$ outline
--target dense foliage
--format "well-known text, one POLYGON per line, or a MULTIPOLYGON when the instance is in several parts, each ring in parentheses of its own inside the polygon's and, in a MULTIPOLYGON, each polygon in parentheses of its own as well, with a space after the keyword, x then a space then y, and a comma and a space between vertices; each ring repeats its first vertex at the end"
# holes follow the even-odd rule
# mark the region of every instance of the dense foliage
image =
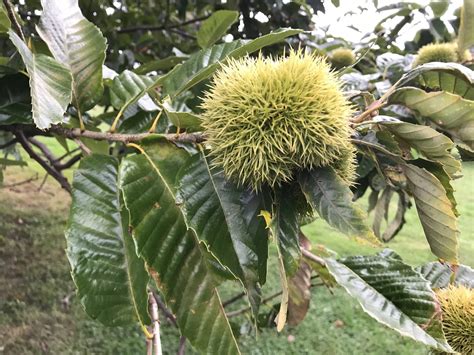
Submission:
MULTIPOLYGON (((22 164, 20 147, 73 195, 66 235, 68 256, 80 300, 89 316, 108 326, 140 324, 147 338, 159 339, 155 305, 163 299, 163 308, 198 352, 206 353, 240 353, 235 334, 217 288, 227 282, 241 286, 253 320, 251 327, 298 325, 306 315, 313 274, 329 287, 340 284, 376 321, 444 353, 459 349, 447 309, 455 308, 442 299, 453 283, 463 290, 462 299, 472 297, 474 270, 458 263, 458 214, 451 181, 462 174, 457 149, 474 154, 474 74, 470 55, 463 55, 474 43, 472 2, 466 0, 459 21, 452 24, 458 33, 450 31, 441 17, 448 7, 434 3, 429 11, 414 3, 400 3, 378 11, 397 10, 382 21, 365 42, 355 44, 323 34, 305 32, 315 11, 324 10, 320 2, 227 1, 225 6, 206 1, 148 2, 148 6, 115 1, 44 0, 13 6, 6 0, 0 9, 0 44, 5 53, 0 59, 0 147, 4 153, 0 167, 22 164), (414 202, 429 246, 437 261, 414 269, 390 249, 342 258, 322 247, 312 249, 299 227, 317 217, 349 237, 379 248, 394 238, 403 226, 405 212, 414 202), (423 14, 431 27, 405 46, 415 50, 432 41, 457 43, 448 47, 456 53, 448 62, 414 63, 414 55, 404 53, 394 42, 400 29, 412 20, 414 11, 423 14), (260 307, 266 279, 270 242, 276 246, 281 286, 280 299, 272 312, 264 314, 260 307), (57 158, 35 136, 54 136, 70 153, 57 158), (369 193, 369 212, 373 212, 373 225, 355 200, 369 193), (71 185, 61 172, 79 162, 71 185), (390 31, 383 30, 384 22, 398 16, 403 19, 390 31), (389 208, 396 196, 396 215, 390 220, 389 208), (256 20, 256 13, 266 14, 268 22, 256 20), (337 71, 329 72, 330 62, 337 71)), ((462 351, 473 350, 463 340, 462 351)))

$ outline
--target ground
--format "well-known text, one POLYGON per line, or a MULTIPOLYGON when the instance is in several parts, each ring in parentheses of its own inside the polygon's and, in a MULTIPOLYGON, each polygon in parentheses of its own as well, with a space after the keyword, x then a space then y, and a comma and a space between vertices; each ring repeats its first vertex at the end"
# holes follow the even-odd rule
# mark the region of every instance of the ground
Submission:
MULTIPOLYGON (((55 182, 48 179, 39 192, 42 176, 37 180, 11 187, 7 186, 34 176, 42 171, 32 163, 28 168, 13 167, 6 170, 4 183, 8 185, 0 190, 0 354, 144 354, 144 339, 138 327, 120 328, 106 328, 89 319, 78 303, 64 250, 65 246, 64 233, 70 199, 66 193, 60 190, 55 182)), ((245 317, 232 319, 242 334, 239 339, 244 354, 427 354, 427 348, 380 325, 362 311, 358 304, 339 288, 332 290, 333 294, 325 288, 319 287, 314 291, 309 315, 298 328, 288 329, 277 335, 274 329, 266 330, 255 339, 252 335, 247 335, 245 317)), ((463 165, 465 177, 456 182, 457 195, 461 217, 460 221, 461 239, 461 262, 474 266, 474 229, 471 224, 474 217, 474 164, 468 163, 463 165)), ((414 265, 434 260, 425 240, 414 209, 407 216, 408 221, 401 233, 389 246, 401 254, 405 260, 414 265)), ((314 244, 323 243, 341 255, 357 253, 375 253, 374 249, 353 242, 326 226, 321 220, 303 228, 314 244)), ((162 326, 162 337, 165 354, 175 354, 178 346, 178 332, 164 320, 162 326)), ((271 273, 264 294, 270 294, 278 288, 277 275, 271 273)), ((223 295, 231 293, 228 287, 223 290, 223 295)), ((187 354, 192 353, 188 345, 187 354)), ((236 304, 233 309, 243 306, 236 304)))

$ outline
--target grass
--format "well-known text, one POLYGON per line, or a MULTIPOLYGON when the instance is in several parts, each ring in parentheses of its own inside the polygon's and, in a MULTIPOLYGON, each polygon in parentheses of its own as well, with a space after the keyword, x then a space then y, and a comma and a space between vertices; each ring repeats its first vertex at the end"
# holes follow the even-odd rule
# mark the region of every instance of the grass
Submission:
MULTIPOLYGON (((37 191, 41 180, 0 191, 0 354, 129 354, 144 353, 144 342, 142 333, 137 327, 119 328, 106 328, 89 319, 85 314, 74 295, 74 286, 69 275, 69 266, 64 252, 65 244, 63 233, 67 216, 69 197, 57 187, 55 182, 48 180, 41 191, 37 191)), ((363 312, 356 302, 341 289, 335 288, 332 295, 327 289, 319 287, 313 290, 310 310, 304 322, 296 328, 288 328, 278 335, 274 329, 264 330, 256 339, 249 333, 248 319, 244 317, 232 318, 244 354, 427 354, 425 347, 382 326, 363 312)), ((459 202, 461 239, 461 262, 474 266, 474 232, 472 225, 474 214, 474 164, 464 164, 465 177, 455 183, 459 202)), ((435 259, 429 250, 413 207, 407 215, 407 224, 389 247, 395 250, 408 262, 415 265, 435 259)), ((366 253, 371 255, 375 250, 346 239, 319 220, 303 228, 314 244, 322 243, 342 255, 366 253)), ((178 332, 163 320, 162 327, 162 341, 166 354, 175 354, 178 346, 178 332)), ((5 183, 9 184, 28 178, 36 172, 42 172, 36 164, 31 164, 27 169, 14 167, 6 171, 5 183)), ((264 291, 266 295, 278 290, 278 284, 274 257, 269 264, 269 280, 264 291)), ((225 300, 231 292, 232 288, 225 286, 222 292, 225 300)), ((57 154, 63 149, 57 143, 53 148, 57 154)), ((236 303, 231 309, 237 309, 245 305, 236 303)), ((187 354, 193 353, 188 345, 187 354)))

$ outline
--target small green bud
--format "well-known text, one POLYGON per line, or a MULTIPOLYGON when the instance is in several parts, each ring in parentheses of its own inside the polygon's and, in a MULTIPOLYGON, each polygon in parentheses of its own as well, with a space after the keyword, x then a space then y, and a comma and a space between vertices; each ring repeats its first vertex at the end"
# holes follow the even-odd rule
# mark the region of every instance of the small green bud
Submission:
POLYGON ((335 50, 331 54, 330 58, 331 64, 332 64, 334 68, 339 69, 350 66, 354 64, 356 60, 354 53, 350 49, 344 48, 339 48, 335 50))

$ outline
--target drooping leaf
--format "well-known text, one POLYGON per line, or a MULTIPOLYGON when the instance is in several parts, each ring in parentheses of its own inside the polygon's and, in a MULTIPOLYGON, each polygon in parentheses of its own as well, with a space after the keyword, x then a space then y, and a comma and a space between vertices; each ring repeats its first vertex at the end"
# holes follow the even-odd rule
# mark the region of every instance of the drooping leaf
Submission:
POLYGON ((463 6, 461 10, 461 21, 459 30, 458 41, 458 50, 462 52, 468 49, 474 45, 474 20, 473 22, 474 14, 474 2, 469 0, 463 0, 463 6))
POLYGON ((360 303, 365 312, 381 323, 386 325, 403 335, 440 350, 450 352, 452 351, 444 338, 441 326, 439 308, 436 297, 427 281, 411 267, 403 262, 399 256, 392 252, 385 251, 373 256, 354 256, 339 260, 326 259, 327 267, 340 285, 360 303))
POLYGON ((37 28, 39 35, 47 44, 51 52, 57 61, 69 69, 73 78, 73 103, 82 113, 93 107, 103 94, 102 67, 105 59, 106 41, 99 29, 85 18, 82 14, 78 4, 78 0, 41 0, 43 11, 37 28))
POLYGON ((239 13, 238 11, 224 10, 218 10, 213 13, 209 18, 202 22, 201 26, 197 34, 197 42, 201 48, 208 48, 220 39, 226 32, 231 25, 238 19, 239 13))
POLYGON ((163 94, 173 97, 190 88, 208 77, 223 64, 227 58, 237 58, 256 51, 262 48, 282 41, 287 37, 301 33, 301 30, 283 28, 270 33, 250 41, 237 40, 232 42, 220 44, 207 49, 204 49, 190 56, 188 60, 177 66, 170 72, 156 81, 155 85, 163 85, 163 94))
POLYGON ((92 155, 83 159, 74 175, 73 188, 73 197, 66 234, 67 244, 67 253, 72 269, 72 275, 77 288, 79 297, 87 313, 93 318, 104 324, 116 326, 139 322, 144 325, 149 323, 147 286, 148 278, 143 261, 137 256, 132 238, 128 231, 128 213, 122 205, 118 181, 118 160, 110 156, 92 155))
POLYGON ((176 316, 177 323, 182 333, 199 352, 212 354, 238 354, 239 350, 222 306, 217 290, 214 274, 210 272, 210 266, 205 248, 201 247, 193 231, 188 229, 182 211, 175 203, 178 170, 184 165, 189 156, 185 149, 180 149, 168 142, 151 140, 143 143, 143 153, 125 158, 122 163, 120 172, 122 188, 126 205, 130 213, 130 221, 138 252, 148 265, 149 271, 163 295, 168 306, 176 316))
POLYGON ((197 115, 193 113, 191 109, 188 108, 184 102, 174 101, 172 104, 168 97, 163 102, 163 108, 168 118, 176 127, 192 129, 200 129, 201 118, 197 115))
POLYGON ((351 191, 337 175, 331 167, 317 168, 310 171, 301 173, 298 180, 302 190, 308 201, 315 211, 334 228, 347 235, 353 237, 367 240, 372 243, 377 243, 377 240, 372 230, 368 226, 366 213, 352 202, 353 195, 351 191))
POLYGON ((439 163, 427 160, 420 158, 413 160, 409 160, 408 162, 417 166, 417 167, 426 169, 429 173, 433 174, 436 178, 441 184, 446 191, 446 195, 451 202, 452 210, 456 217, 460 216, 457 210, 457 202, 454 195, 455 190, 452 185, 452 180, 446 172, 442 165, 439 163))
MULTIPOLYGON (((283 253, 282 251, 281 244, 277 242, 278 263, 278 267, 279 271, 281 292, 280 305, 278 313, 276 316, 275 321, 278 333, 282 331, 287 321, 287 317, 289 301, 289 288, 287 272, 286 272, 283 253)), ((277 227, 273 227, 272 232, 274 236, 278 236, 277 227)))
POLYGON ((276 242, 278 254, 278 263, 280 279, 280 285, 282 289, 282 293, 279 312, 276 319, 277 331, 281 331, 284 327, 286 323, 289 303, 289 286, 288 279, 297 272, 300 263, 301 253, 299 243, 299 217, 297 213, 296 204, 299 202, 293 198, 288 198, 289 195, 282 191, 276 191, 276 197, 273 203, 272 214, 272 218, 269 226, 272 234, 276 242))
POLYGON ((285 268, 286 276, 289 277, 295 274, 298 269, 300 263, 301 253, 299 242, 299 224, 300 218, 297 213, 297 207, 300 202, 295 199, 293 195, 289 194, 286 188, 284 186, 281 190, 276 192, 278 195, 275 201, 274 201, 272 221, 273 234, 279 248, 285 268))
POLYGON ((461 163, 450 153, 454 146, 453 142, 447 137, 428 126, 418 125, 399 121, 401 122, 382 122, 381 124, 385 127, 398 138, 408 145, 418 150, 427 158, 438 162, 442 164, 448 174, 452 177, 461 170, 461 163))
POLYGON ((191 157, 179 177, 179 185, 176 197, 177 204, 182 207, 186 224, 193 230, 196 236, 217 259, 223 265, 231 271, 234 276, 240 280, 245 288, 255 315, 257 315, 261 296, 259 286, 265 282, 266 261, 268 252, 267 237, 264 221, 260 218, 260 226, 256 229, 250 224, 246 216, 250 214, 255 219, 261 209, 261 204, 246 204, 251 198, 258 198, 254 192, 240 188, 225 179, 222 171, 210 168, 209 163, 203 151, 191 157))
POLYGON ((415 202, 420 220, 432 252, 439 258, 445 261, 451 262, 456 264, 458 261, 458 239, 457 220, 453 209, 453 205, 448 197, 445 189, 439 180, 434 175, 424 168, 421 168, 413 164, 407 164, 402 167, 407 178, 409 190, 414 197, 415 202))
MULTIPOLYGON (((308 312, 311 296, 311 266, 303 260, 300 264, 298 269, 294 275, 288 280, 289 288, 288 319, 288 324, 291 326, 295 326, 302 322, 308 312)), ((299 243, 303 249, 311 250, 311 244, 304 234, 300 232, 299 239, 299 243)))
POLYGON ((450 63, 432 62, 417 67, 407 72, 397 84, 397 88, 405 86, 414 86, 423 89, 427 89, 446 92, 458 95, 469 100, 474 100, 474 74, 472 70, 458 63, 450 63))
POLYGON ((37 127, 41 129, 49 128, 53 124, 61 123, 65 112, 68 105, 71 101, 72 93, 72 78, 68 69, 54 59, 45 55, 32 53, 25 43, 21 40, 15 32, 9 29, 9 37, 19 52, 24 62, 30 78, 30 87, 32 106, 32 113, 33 119, 37 127))
POLYGON ((1 3, 0 6, 0 33, 8 32, 9 28, 10 30, 11 23, 9 19, 8 15, 3 3, 1 3))
POLYGON ((371 196, 375 196, 376 200, 374 204, 374 218, 372 227, 375 234, 378 238, 385 242, 388 242, 396 236, 406 222, 404 217, 406 211, 409 206, 409 200, 407 194, 403 190, 397 191, 398 199, 396 213, 392 220, 389 220, 389 214, 390 204, 395 191, 388 185, 379 196, 378 192, 374 189, 371 196), (386 228, 382 233, 381 226, 384 218, 387 224, 386 228))
POLYGON ((428 93, 420 89, 411 87, 405 87, 397 90, 390 98, 390 103, 394 103, 401 104, 417 112, 424 117, 429 119, 431 122, 442 130, 448 132, 454 139, 463 142, 469 149, 474 149, 474 101, 462 98, 458 95, 443 91, 437 91, 428 93))
POLYGON ((452 282, 456 285, 463 285, 469 288, 474 288, 474 270, 470 267, 466 265, 461 265, 454 267, 450 267, 449 265, 438 262, 432 262, 421 266, 416 269, 424 278, 430 282, 431 286, 434 289, 447 287, 452 282))

